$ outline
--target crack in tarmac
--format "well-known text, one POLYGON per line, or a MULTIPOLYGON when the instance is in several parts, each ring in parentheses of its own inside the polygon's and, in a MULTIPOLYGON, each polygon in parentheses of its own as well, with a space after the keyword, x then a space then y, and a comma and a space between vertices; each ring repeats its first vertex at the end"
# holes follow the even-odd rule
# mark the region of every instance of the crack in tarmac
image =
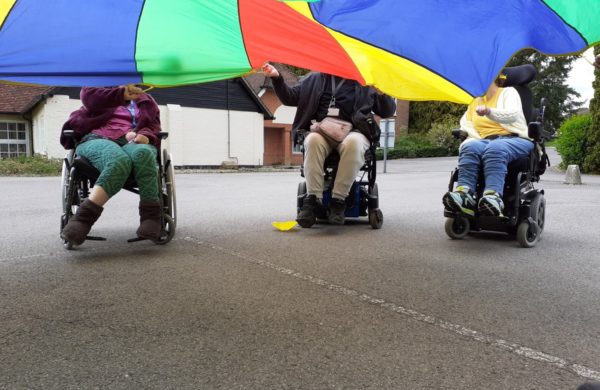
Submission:
POLYGON ((363 302, 378 306, 386 310, 401 314, 414 320, 428 324, 478 342, 539 362, 548 364, 570 372, 585 379, 600 381, 600 371, 534 349, 475 330, 443 320, 434 316, 421 313, 417 311, 358 291, 351 288, 346 287, 306 274, 259 259, 204 241, 190 237, 186 237, 182 240, 239 258, 246 261, 319 286, 338 293, 355 298, 363 302))

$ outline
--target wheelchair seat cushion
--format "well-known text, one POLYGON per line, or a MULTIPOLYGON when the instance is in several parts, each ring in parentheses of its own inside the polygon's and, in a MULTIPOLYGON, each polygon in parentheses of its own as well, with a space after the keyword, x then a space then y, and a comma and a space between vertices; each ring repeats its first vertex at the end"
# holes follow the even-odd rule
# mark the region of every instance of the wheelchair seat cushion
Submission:
POLYGON ((76 156, 73 162, 73 165, 76 169, 79 176, 94 180, 95 180, 99 177, 100 173, 85 157, 81 156, 76 156))

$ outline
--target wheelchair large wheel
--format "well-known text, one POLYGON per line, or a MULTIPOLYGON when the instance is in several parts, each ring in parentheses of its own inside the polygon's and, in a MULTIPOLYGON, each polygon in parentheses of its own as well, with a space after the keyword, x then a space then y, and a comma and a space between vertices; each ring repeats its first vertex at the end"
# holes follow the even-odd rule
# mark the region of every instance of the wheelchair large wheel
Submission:
POLYGON ((165 148, 162 152, 162 167, 161 190, 163 198, 163 223, 161 237, 160 239, 155 241, 156 244, 163 245, 171 241, 175 234, 177 217, 176 206, 176 195, 175 182, 174 167, 172 161, 171 155, 165 148))
POLYGON ((544 197, 542 194, 538 194, 532 201, 530 207, 530 218, 523 220, 518 226, 516 236, 517 236, 517 240, 522 247, 529 248, 534 247, 540 239, 545 225, 545 214, 546 202, 544 197))
POLYGON ((299 213, 303 204, 303 201, 306 196, 307 192, 306 182, 305 181, 298 183, 297 196, 297 213, 299 213))
POLYGON ((445 224, 445 231, 448 236, 453 239, 462 239, 467 236, 470 230, 470 223, 469 219, 465 217, 460 216, 453 218, 447 218, 445 224))
MULTIPOLYGON (((383 224, 383 216, 382 212, 378 207, 373 209, 369 209, 368 213, 369 223, 373 229, 380 229, 383 224)), ((370 195, 378 197, 378 187, 376 183, 369 189, 370 195)))
MULTIPOLYGON (((61 178, 62 196, 62 212, 60 224, 60 232, 61 232, 75 213, 79 205, 78 194, 76 187, 76 183, 74 179, 71 175, 70 169, 66 161, 63 161, 61 178)), ((71 250, 74 246, 68 241, 63 239, 63 245, 67 250, 71 250)), ((65 160, 72 161, 74 151, 70 151, 65 160)))

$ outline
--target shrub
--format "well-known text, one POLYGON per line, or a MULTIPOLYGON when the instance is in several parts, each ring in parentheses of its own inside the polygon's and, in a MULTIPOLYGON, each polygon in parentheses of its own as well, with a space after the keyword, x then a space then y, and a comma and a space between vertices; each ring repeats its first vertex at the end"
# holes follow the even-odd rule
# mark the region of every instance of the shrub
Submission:
POLYGON ((48 159, 46 156, 36 155, 32 157, 21 157, 0 159, 0 176, 55 176, 61 174, 62 164, 62 159, 48 159))
POLYGON ((458 149, 461 141, 452 136, 452 129, 459 127, 455 120, 451 119, 444 121, 434 123, 429 131, 427 132, 426 137, 434 146, 445 148, 447 156, 454 156, 458 155, 458 149))
POLYGON ((586 155, 588 131, 591 125, 591 115, 582 115, 580 116, 574 116, 564 122, 559 129, 557 135, 557 139, 555 142, 557 150, 561 156, 562 160, 561 167, 564 168, 569 165, 577 165, 582 166, 586 155))
MULTIPOLYGON (((595 69, 595 79, 592 84, 594 89, 594 97, 590 103, 591 123, 588 135, 588 147, 586 151, 586 157, 584 161, 583 168, 586 172, 593 172, 600 173, 600 69, 595 69)), ((600 55, 600 46, 596 46, 594 50, 594 55, 600 55)))

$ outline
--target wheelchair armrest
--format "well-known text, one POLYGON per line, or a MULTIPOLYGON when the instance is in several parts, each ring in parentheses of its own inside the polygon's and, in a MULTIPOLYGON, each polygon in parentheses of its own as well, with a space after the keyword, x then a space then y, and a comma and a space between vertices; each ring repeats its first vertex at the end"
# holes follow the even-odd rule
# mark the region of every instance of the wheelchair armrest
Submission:
POLYGON ((543 126, 540 122, 531 122, 528 126, 528 134, 529 138, 533 139, 534 141, 539 142, 552 139, 553 133, 545 130, 543 126))
POLYGON ((169 135, 169 132, 159 132, 158 134, 158 138, 162 140, 167 139, 169 135))
POLYGON ((453 129, 451 132, 453 137, 456 139, 458 139, 462 140, 466 139, 468 135, 467 132, 461 129, 453 129))

